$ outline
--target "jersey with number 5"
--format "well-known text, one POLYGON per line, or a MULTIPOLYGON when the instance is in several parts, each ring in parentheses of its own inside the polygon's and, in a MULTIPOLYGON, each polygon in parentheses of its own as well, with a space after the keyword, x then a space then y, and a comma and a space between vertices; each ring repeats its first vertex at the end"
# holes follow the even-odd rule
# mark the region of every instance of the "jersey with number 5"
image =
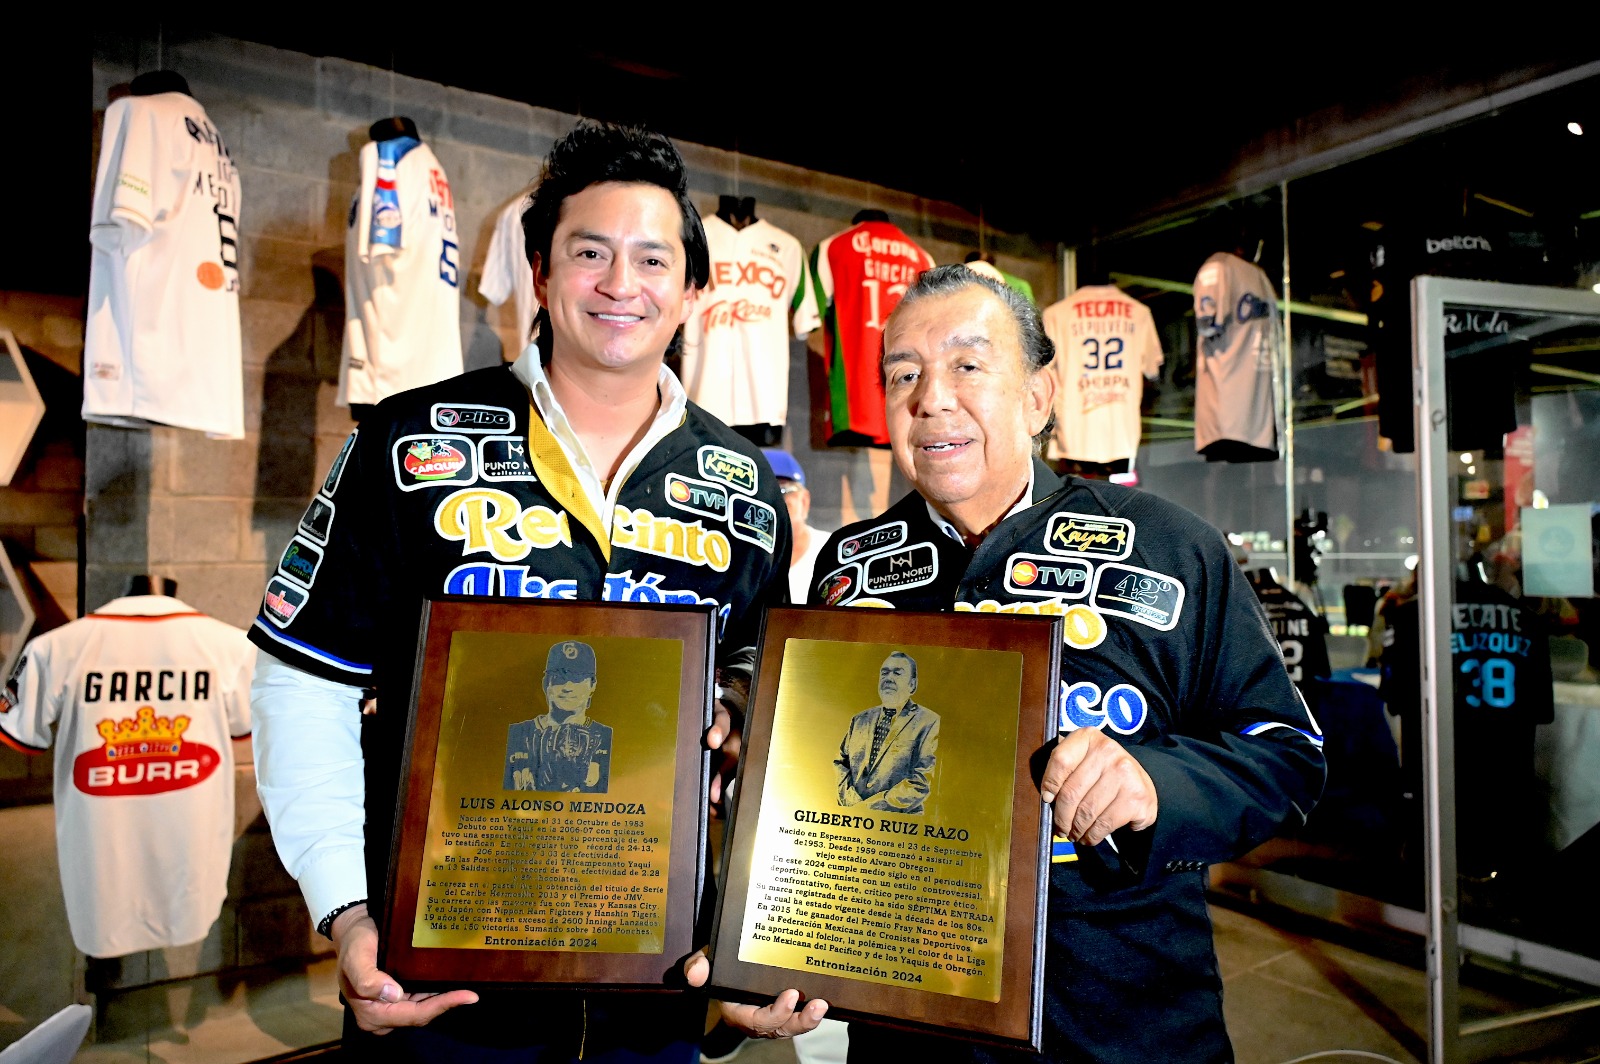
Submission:
POLYGON ((375 404, 390 395, 458 375, 463 371, 459 300, 461 253, 451 188, 441 165, 430 149, 416 138, 400 137, 364 144, 360 154, 361 184, 350 211, 346 244, 346 326, 341 362, 338 405, 375 404))
POLYGON ((1141 436, 1140 406, 1144 379, 1156 377, 1164 360, 1152 314, 1146 305, 1112 285, 1084 287, 1043 311, 1043 326, 1057 348, 1052 366, 1057 382, 1055 405, 1057 421, 1048 456, 1082 462, 1109 463, 1133 458, 1141 436))
POLYGON ((881 365, 883 328, 887 317, 920 274, 935 265, 933 258, 891 222, 865 221, 823 240, 812 253, 812 273, 817 289, 817 304, 826 308, 823 320, 832 423, 831 444, 888 444, 881 365))

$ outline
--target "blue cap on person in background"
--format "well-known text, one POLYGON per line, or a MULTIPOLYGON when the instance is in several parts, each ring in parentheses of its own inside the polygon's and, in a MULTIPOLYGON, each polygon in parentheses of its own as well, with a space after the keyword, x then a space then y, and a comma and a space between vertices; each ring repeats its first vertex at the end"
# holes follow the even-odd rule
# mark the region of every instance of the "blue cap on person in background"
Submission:
POLYGON ((801 485, 805 486, 805 478, 804 473, 796 458, 790 452, 777 448, 763 448, 762 452, 769 462, 775 475, 780 478, 792 480, 801 485))

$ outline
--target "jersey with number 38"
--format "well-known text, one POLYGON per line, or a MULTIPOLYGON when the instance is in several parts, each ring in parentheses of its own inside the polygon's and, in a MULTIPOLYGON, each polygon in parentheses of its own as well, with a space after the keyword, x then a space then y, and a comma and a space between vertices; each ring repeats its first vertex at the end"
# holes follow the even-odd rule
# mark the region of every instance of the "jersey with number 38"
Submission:
POLYGON ((399 137, 365 144, 360 153, 361 186, 351 207, 346 244, 346 325, 340 370, 339 405, 374 404, 390 395, 458 375, 463 371, 459 300, 461 257, 451 187, 440 163, 428 147, 415 138, 399 137))
POLYGON ((90 227, 92 253, 85 342, 83 419, 134 428, 157 423, 203 431, 215 437, 236 439, 244 436, 238 257, 239 179, 225 144, 200 104, 185 93, 171 92, 117 99, 106 110, 90 227))

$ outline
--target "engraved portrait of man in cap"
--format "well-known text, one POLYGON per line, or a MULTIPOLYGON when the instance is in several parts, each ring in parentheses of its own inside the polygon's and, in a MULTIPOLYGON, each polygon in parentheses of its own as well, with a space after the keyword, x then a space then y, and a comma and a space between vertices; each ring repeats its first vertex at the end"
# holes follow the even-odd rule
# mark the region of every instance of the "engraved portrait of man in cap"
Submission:
POLYGON ((542 683, 548 711, 532 719, 512 724, 508 727, 503 789, 571 793, 606 793, 608 788, 613 729, 587 716, 598 679, 594 648, 580 641, 566 640, 552 645, 548 654, 542 683))

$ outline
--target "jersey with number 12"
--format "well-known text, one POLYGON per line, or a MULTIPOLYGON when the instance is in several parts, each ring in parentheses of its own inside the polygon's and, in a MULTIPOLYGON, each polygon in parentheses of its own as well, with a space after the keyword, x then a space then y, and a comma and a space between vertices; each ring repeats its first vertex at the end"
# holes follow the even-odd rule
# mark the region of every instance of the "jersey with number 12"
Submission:
POLYGON ((392 394, 458 375, 463 371, 459 291, 461 256, 451 188, 442 167, 430 149, 416 138, 401 137, 364 144, 360 154, 361 186, 351 208, 346 244, 346 325, 337 404, 373 404, 392 394))
POLYGON ((888 316, 920 273, 935 266, 934 259, 891 222, 865 221, 826 239, 813 251, 812 272, 818 291, 817 304, 826 307, 824 318, 833 443, 888 444, 881 365, 883 327, 888 316))

